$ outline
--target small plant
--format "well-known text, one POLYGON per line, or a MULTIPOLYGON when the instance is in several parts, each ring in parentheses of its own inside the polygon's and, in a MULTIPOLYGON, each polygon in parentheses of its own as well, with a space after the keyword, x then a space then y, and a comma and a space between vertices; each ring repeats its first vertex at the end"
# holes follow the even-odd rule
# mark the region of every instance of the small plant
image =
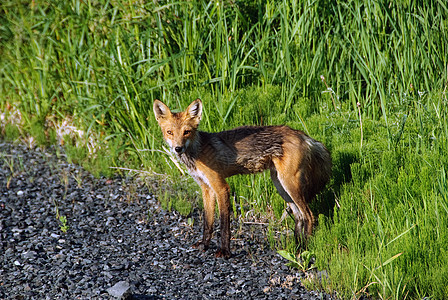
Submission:
POLYGON ((69 183, 69 172, 65 169, 61 171, 62 175, 60 177, 61 184, 64 186, 64 198, 65 200, 68 191, 69 183))
POLYGON ((320 77, 321 81, 325 84, 326 88, 326 90, 321 93, 329 93, 333 104, 334 110, 337 111, 338 109, 337 105, 336 104, 334 94, 338 100, 339 98, 334 91, 327 83, 325 78, 322 74, 320 77))
POLYGON ((297 255, 291 253, 286 250, 278 250, 277 253, 290 262, 285 265, 301 270, 302 272, 306 272, 310 270, 315 268, 314 261, 315 263, 315 254, 311 251, 304 251, 301 253, 297 255))
POLYGON ((3 160, 6 165, 7 165, 12 176, 14 176, 14 158, 15 157, 7 155, 10 157, 8 159, 5 154, 5 156, 2 155, 3 160))
POLYGON ((193 206, 191 202, 189 201, 188 200, 186 196, 183 196, 179 195, 177 199, 174 202, 174 209, 178 212, 183 216, 187 216, 191 214, 193 206))
POLYGON ((56 218, 59 223, 60 229, 63 233, 66 233, 68 230, 69 229, 67 217, 59 213, 59 209, 57 201, 53 199, 53 202, 55 206, 56 218))
POLYGON ((69 227, 67 224, 67 220, 66 216, 60 215, 58 216, 57 217, 60 223, 60 228, 62 232, 66 233, 68 231, 69 227))
POLYGON ((1 156, 3 160, 3 163, 8 166, 10 173, 7 178, 7 180, 6 187, 9 189, 12 178, 15 176, 14 167, 14 157, 7 158, 6 156, 8 156, 2 153, 1 156))
POLYGON ((14 141, 18 139, 20 137, 21 133, 19 127, 16 125, 8 123, 8 124, 5 125, 4 130, 4 138, 9 141, 14 141))
POLYGON ((167 191, 165 191, 159 198, 160 203, 162 208, 168 211, 171 211, 172 205, 172 200, 169 195, 169 192, 167 191))
POLYGON ((182 192, 178 192, 177 195, 171 195, 170 191, 166 191, 159 197, 158 197, 161 204, 162 208, 168 211, 170 211, 173 209, 178 212, 183 216, 189 216, 191 213, 193 209, 193 204, 189 201, 187 196, 182 192))
POLYGON ((82 187, 82 177, 80 173, 76 174, 72 174, 72 176, 76 182, 77 183, 77 187, 80 188, 82 187))

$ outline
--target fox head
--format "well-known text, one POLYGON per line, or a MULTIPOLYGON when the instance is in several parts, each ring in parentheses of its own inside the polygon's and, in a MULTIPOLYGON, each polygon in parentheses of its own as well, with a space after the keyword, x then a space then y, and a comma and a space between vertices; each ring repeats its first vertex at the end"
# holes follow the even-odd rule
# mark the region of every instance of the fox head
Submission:
POLYGON ((183 154, 195 142, 197 137, 196 132, 202 116, 202 103, 200 99, 197 99, 189 105, 185 111, 174 113, 170 110, 168 106, 163 103, 159 100, 154 100, 153 108, 156 119, 163 133, 164 139, 170 147, 171 151, 179 155, 183 154))

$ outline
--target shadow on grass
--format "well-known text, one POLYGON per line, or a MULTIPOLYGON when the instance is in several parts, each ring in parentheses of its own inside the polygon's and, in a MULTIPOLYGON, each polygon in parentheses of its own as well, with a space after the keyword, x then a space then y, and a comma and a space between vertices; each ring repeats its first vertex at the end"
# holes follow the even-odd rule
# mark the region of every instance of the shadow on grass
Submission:
POLYGON ((331 181, 326 187, 322 193, 316 197, 315 201, 311 202, 311 209, 317 214, 322 214, 330 218, 333 216, 334 209, 341 192, 341 188, 352 180, 351 165, 359 160, 359 155, 353 151, 347 150, 340 151, 336 151, 332 156, 333 162, 331 181))

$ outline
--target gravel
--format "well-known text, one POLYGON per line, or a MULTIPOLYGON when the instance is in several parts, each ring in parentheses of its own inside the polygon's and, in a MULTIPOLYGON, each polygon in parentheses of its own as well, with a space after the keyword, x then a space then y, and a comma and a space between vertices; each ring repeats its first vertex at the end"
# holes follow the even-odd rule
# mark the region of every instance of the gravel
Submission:
POLYGON ((212 245, 210 250, 202 252, 189 247, 201 237, 202 230, 200 212, 193 211, 194 225, 190 225, 187 219, 176 213, 163 210, 146 184, 135 178, 95 178, 80 167, 65 161, 62 148, 40 149, 30 149, 20 144, 12 144, 0 141, 0 299, 226 299, 331 299, 327 294, 306 291, 300 282, 304 274, 285 266, 286 261, 268 247, 265 230, 256 225, 238 224, 233 220, 233 235, 237 227, 241 227, 232 243, 233 257, 227 260, 213 257, 217 245, 212 245))

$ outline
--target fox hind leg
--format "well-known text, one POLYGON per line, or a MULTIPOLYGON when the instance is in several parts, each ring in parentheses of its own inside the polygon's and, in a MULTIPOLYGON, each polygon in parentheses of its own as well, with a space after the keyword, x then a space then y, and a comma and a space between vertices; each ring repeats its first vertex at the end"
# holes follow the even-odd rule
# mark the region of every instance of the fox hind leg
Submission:
POLYGON ((295 219, 295 238, 297 243, 303 243, 306 237, 312 233, 314 221, 314 217, 306 202, 301 189, 300 182, 300 172, 291 173, 286 170, 281 169, 282 165, 277 163, 276 169, 271 169, 271 178, 278 192, 287 203, 288 207, 293 214, 295 219), (293 174, 295 175, 288 175, 293 174))
POLYGON ((230 188, 224 178, 220 177, 215 180, 212 184, 216 194, 217 198, 218 205, 220 218, 220 229, 221 241, 220 248, 216 251, 215 255, 216 257, 229 258, 231 257, 230 244, 230 188))

